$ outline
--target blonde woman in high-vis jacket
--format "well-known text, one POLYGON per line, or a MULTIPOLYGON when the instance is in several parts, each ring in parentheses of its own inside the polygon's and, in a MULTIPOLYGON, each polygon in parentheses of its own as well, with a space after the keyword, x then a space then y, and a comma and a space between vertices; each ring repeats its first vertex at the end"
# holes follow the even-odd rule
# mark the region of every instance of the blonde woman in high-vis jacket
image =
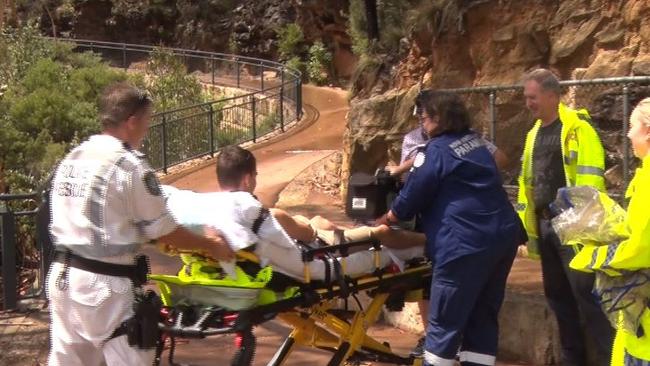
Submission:
MULTIPOLYGON (((628 239, 616 244, 597 246, 585 246, 571 263, 571 267, 577 269, 585 271, 602 270, 610 274, 618 272, 643 270, 650 268, 650 196, 650 98, 646 98, 638 104, 631 116, 628 137, 631 141, 636 156, 642 160, 642 165, 637 170, 626 192, 626 197, 630 199, 627 211, 627 219, 630 235, 628 239)), ((644 302, 648 306, 642 314, 639 323, 639 327, 635 332, 625 329, 620 318, 614 343, 611 366, 639 366, 650 365, 650 297, 644 302)))

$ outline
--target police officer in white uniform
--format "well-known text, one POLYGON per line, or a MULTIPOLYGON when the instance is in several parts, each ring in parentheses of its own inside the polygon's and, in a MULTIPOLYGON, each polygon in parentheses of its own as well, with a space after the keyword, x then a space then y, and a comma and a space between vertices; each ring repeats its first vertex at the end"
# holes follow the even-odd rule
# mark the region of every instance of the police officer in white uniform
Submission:
POLYGON ((50 366, 97 365, 149 365, 153 363, 154 350, 130 346, 126 335, 115 336, 115 331, 134 314, 133 307, 136 288, 143 282, 142 261, 135 265, 137 252, 144 243, 157 239, 186 250, 194 250, 218 260, 230 260, 234 256, 226 241, 215 231, 206 231, 204 236, 196 235, 177 225, 167 210, 156 176, 141 155, 135 149, 139 148, 147 131, 151 115, 151 100, 141 91, 126 84, 120 83, 108 87, 101 96, 99 110, 103 132, 90 138, 67 155, 56 170, 52 185, 51 202, 51 234, 58 253, 49 273, 47 287, 51 310, 51 346, 49 361, 50 366))

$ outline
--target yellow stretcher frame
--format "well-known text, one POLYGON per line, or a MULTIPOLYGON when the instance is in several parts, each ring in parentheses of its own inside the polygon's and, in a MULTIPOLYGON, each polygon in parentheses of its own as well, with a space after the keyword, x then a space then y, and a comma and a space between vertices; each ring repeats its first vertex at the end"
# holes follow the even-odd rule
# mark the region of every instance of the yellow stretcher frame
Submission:
MULTIPOLYGON (((403 365, 421 366, 423 362, 422 358, 409 356, 405 357, 393 353, 388 343, 382 343, 367 334, 367 330, 376 323, 391 292, 391 285, 382 290, 382 286, 387 283, 401 283, 400 279, 421 279, 420 283, 402 290, 419 291, 425 282, 424 278, 431 275, 431 267, 427 262, 420 266, 408 269, 403 272, 376 274, 354 279, 354 291, 372 290, 374 294, 370 303, 366 308, 352 311, 353 315, 349 321, 335 314, 334 310, 336 303, 342 297, 332 297, 332 294, 343 292, 339 284, 326 289, 322 288, 314 290, 314 294, 318 297, 318 301, 308 306, 293 306, 285 311, 278 311, 276 317, 293 329, 269 362, 267 366, 282 366, 296 346, 329 350, 334 353, 327 366, 341 365, 357 356, 378 357, 379 361, 403 365)), ((253 354, 244 357, 238 354, 231 365, 248 366, 252 360, 253 354)), ((239 259, 259 263, 258 259, 253 253, 241 251, 237 253, 239 259)), ((230 333, 247 334, 253 338, 251 329, 240 329, 229 332, 211 333, 216 334, 230 333)), ((311 283, 309 270, 305 264, 306 286, 311 283)), ((379 263, 379 253, 375 253, 375 264, 379 263)), ((248 312, 253 312, 257 309, 249 309, 248 312)), ((254 347, 248 351, 254 353, 254 347)), ((344 259, 341 266, 345 266, 344 259)))
MULTIPOLYGON (((367 334, 368 329, 377 322, 389 294, 384 292, 375 294, 366 309, 356 311, 350 322, 328 312, 335 307, 336 300, 327 300, 314 305, 305 312, 296 310, 278 314, 279 320, 292 327, 292 331, 267 366, 281 366, 289 356, 296 346, 335 350, 334 354, 327 366, 342 365, 356 352, 364 350, 397 358, 410 359, 410 363, 401 363, 416 366, 421 366, 423 362, 422 358, 401 357, 393 353, 389 345, 381 342, 367 334)), ((406 270, 403 274, 388 274, 383 276, 382 280, 386 280, 392 277, 413 273, 422 269, 406 270)), ((359 285, 374 279, 360 280, 359 285)))

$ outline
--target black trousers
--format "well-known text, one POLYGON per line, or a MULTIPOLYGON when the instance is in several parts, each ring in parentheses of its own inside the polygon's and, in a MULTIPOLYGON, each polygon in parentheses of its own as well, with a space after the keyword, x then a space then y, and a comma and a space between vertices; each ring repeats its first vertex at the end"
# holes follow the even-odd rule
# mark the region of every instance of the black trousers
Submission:
POLYGON ((557 319, 559 328, 562 353, 562 365, 566 366, 609 365, 613 343, 614 331, 601 308, 597 297, 592 292, 594 281, 594 275, 569 269, 569 263, 576 254, 572 246, 561 245, 559 238, 553 230, 549 220, 539 219, 539 249, 541 258, 544 290, 546 298, 557 319), (595 360, 587 361, 586 339, 592 339, 588 343, 595 348, 592 353, 595 360))

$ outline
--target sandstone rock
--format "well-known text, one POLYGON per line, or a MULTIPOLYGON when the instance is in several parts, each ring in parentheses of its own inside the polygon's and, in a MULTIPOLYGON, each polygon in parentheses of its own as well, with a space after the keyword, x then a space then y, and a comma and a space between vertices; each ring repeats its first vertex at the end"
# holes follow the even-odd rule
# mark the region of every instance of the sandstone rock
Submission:
POLYGON ((392 160, 398 160, 403 135, 415 126, 417 122, 411 117, 415 98, 418 91, 417 87, 413 87, 408 90, 392 90, 382 95, 362 100, 355 100, 351 102, 348 118, 348 125, 344 137, 344 152, 342 170, 342 195, 346 192, 346 183, 350 174, 356 172, 364 172, 373 173, 379 167, 385 166, 388 160, 386 155, 391 155, 392 160))
POLYGON ((632 24, 638 22, 641 18, 642 20, 644 16, 648 11, 648 3, 644 0, 632 0, 628 1, 624 1, 622 13, 625 24, 632 24))
POLYGON ((638 34, 641 39, 646 45, 650 44, 650 10, 649 12, 647 8, 645 14, 645 16, 640 21, 638 34))
POLYGON ((606 77, 621 76, 629 75, 631 70, 632 62, 635 57, 639 46, 633 45, 624 48, 619 51, 615 51, 599 50, 594 61, 589 66, 583 77, 587 79, 606 77))
POLYGON ((635 75, 650 75, 650 54, 643 54, 645 55, 640 55, 635 58, 632 64, 632 73, 635 75))
POLYGON ((554 40, 552 47, 551 58, 550 60, 552 64, 556 63, 560 60, 570 56, 581 46, 585 44, 600 24, 603 18, 599 14, 581 22, 572 22, 563 26, 560 32, 554 40))
POLYGON ((514 26, 511 24, 495 31, 492 35, 492 40, 495 42, 505 42, 510 41, 514 39, 514 26))
POLYGON ((604 46, 608 45, 617 44, 624 40, 625 30, 622 25, 620 20, 618 20, 607 24, 603 29, 595 34, 594 37, 597 41, 597 46, 604 46))

